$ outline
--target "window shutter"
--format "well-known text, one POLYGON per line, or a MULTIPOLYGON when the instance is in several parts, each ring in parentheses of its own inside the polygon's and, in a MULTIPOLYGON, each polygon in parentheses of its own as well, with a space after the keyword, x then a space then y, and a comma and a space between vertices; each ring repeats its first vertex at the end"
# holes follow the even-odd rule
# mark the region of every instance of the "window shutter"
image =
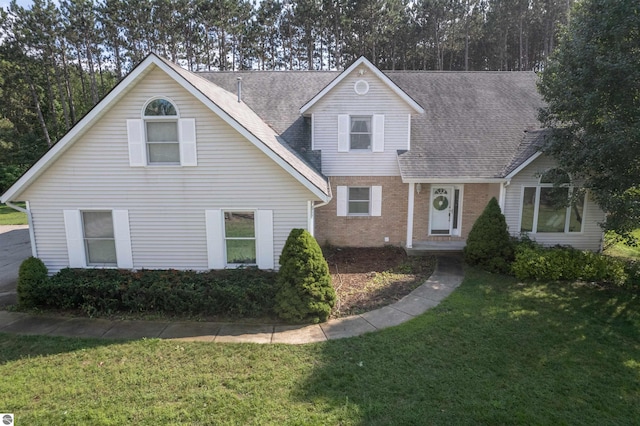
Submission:
POLYGON ((371 186, 371 216, 381 216, 382 198, 382 186, 371 186))
POLYGON ((257 210, 257 238, 256 245, 258 269, 274 269, 274 254, 273 231, 273 214, 272 210, 257 210))
POLYGON ((180 119, 178 122, 178 126, 180 147, 181 166, 197 166, 196 130, 195 123, 195 119, 180 119))
POLYGON ((63 210, 67 246, 69 263, 69 267, 74 268, 82 268, 86 267, 86 257, 85 253, 81 213, 79 210, 63 210))
POLYGON ((372 152, 384 152, 384 115, 378 114, 372 116, 372 152))
POLYGON ((207 243, 208 265, 209 269, 224 269, 226 265, 222 214, 222 210, 206 210, 205 213, 206 237, 207 243))
POLYGON ((130 166, 135 167, 146 166, 146 152, 145 141, 144 122, 140 119, 128 119, 127 124, 128 142, 130 166))
POLYGON ((348 210, 348 186, 337 186, 337 216, 347 216, 348 210))
POLYGON ((350 143, 350 119, 349 115, 343 114, 338 115, 338 152, 348 152, 350 143))
POLYGON ((113 210, 112 214, 114 230, 117 264, 118 268, 129 269, 133 269, 133 260, 131 242, 128 210, 113 210))

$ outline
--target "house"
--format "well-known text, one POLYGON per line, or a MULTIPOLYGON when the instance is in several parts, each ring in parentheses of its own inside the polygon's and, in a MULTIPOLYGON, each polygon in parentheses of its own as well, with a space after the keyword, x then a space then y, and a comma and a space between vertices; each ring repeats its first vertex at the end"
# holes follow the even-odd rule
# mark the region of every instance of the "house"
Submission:
POLYGON ((41 258, 52 273, 66 267, 168 268, 201 270, 252 265, 265 269, 277 268, 280 253, 291 228, 307 228, 321 243, 342 246, 379 246, 390 244, 410 248, 461 249, 472 226, 492 196, 499 200, 512 235, 524 232, 544 244, 569 244, 582 249, 598 250, 601 246, 603 213, 587 196, 567 208, 558 208, 550 201, 559 195, 569 197, 575 183, 538 150, 548 133, 537 126, 537 112, 542 103, 536 91, 536 74, 525 72, 454 72, 380 71, 363 57, 341 72, 229 72, 191 73, 153 54, 143 61, 1 197, 2 202, 26 201, 34 256, 41 258), (559 174, 567 179, 563 187, 553 187, 550 177, 559 174))

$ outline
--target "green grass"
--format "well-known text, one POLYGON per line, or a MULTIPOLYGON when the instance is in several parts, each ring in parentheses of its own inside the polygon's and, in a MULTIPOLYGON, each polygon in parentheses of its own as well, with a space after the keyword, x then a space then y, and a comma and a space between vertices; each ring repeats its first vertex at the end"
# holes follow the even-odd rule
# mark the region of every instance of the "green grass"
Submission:
POLYGON ((462 286, 437 307, 404 325, 355 338, 301 346, 194 343, 153 340, 125 342, 0 335, 0 390, 3 411, 16 414, 16 424, 42 425, 109 424, 309 424, 313 425, 468 424, 634 424, 640 416, 640 296, 620 290, 551 283, 518 284, 514 279, 470 270, 462 286))
POLYGON ((638 245, 634 246, 627 245, 623 242, 618 242, 610 247, 606 249, 605 253, 609 255, 618 257, 622 257, 639 260, 640 258, 640 229, 636 229, 632 234, 634 238, 638 241, 638 245))
MULTIPOLYGON (((9 207, 4 204, 0 204, 0 225, 27 225, 27 218, 26 214, 17 211, 9 207)), ((24 208, 26 204, 22 203, 16 203, 16 205, 24 208)))

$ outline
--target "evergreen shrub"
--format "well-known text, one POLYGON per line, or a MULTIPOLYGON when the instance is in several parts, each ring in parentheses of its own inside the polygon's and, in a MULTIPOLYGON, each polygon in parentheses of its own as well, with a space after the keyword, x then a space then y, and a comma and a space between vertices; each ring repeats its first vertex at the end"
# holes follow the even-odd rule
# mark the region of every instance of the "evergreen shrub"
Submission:
POLYGON ((510 264, 514 257, 513 243, 509 234, 505 218, 495 197, 490 200, 490 201, 474 224, 469 234, 463 253, 465 262, 470 265, 477 266, 490 272, 499 273, 508 273, 510 269, 510 264))
POLYGON ((310 322, 314 323, 323 322, 327 320, 336 301, 336 294, 331 282, 328 265, 315 238, 304 229, 292 229, 280 257, 280 268, 277 279, 278 287, 276 298, 275 311, 282 319, 293 322, 310 322))
POLYGON ((17 287, 18 304, 23 307, 27 308, 39 306, 47 299, 47 291, 46 286, 48 278, 48 271, 45 265, 40 259, 34 257, 30 257, 24 260, 20 266, 17 287))

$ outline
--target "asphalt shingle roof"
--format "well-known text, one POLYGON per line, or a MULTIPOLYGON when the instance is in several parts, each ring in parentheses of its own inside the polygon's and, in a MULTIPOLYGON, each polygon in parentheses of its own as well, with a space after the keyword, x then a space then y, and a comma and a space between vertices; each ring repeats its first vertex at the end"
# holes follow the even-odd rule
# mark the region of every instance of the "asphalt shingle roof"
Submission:
MULTIPOLYGON (((537 75, 532 72, 436 72, 414 71, 384 71, 385 75, 423 107, 426 113, 412 116, 411 150, 399 153, 398 158, 403 179, 487 179, 503 177, 518 166, 513 161, 525 161, 522 156, 530 152, 524 145, 532 138, 523 138, 525 131, 538 129, 537 113, 543 103, 536 89, 537 75)), ((318 156, 310 151, 310 126, 308 120, 300 115, 300 108, 340 74, 333 71, 249 71, 245 72, 220 72, 198 73, 203 77, 235 95, 237 88, 237 77, 242 77, 242 100, 293 148, 315 166, 319 166, 318 156)))

